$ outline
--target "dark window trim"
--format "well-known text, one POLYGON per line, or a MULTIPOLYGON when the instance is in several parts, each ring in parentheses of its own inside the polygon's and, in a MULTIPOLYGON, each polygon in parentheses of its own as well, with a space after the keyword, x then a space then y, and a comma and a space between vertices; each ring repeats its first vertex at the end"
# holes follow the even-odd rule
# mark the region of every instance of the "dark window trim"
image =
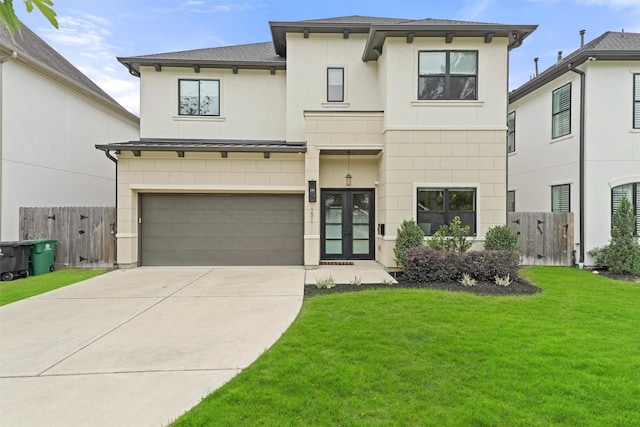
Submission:
POLYGON ((564 212, 566 211, 562 211, 554 210, 554 188, 563 187, 568 187, 568 211, 565 212, 571 212, 571 184, 565 184, 551 185, 551 211, 554 212, 564 212))
MULTIPOLYGON (((221 83, 220 79, 178 79, 178 116, 205 117, 219 117, 221 112, 221 105, 220 101, 221 95, 221 83), (209 82, 213 81, 218 83, 218 90, 217 107, 218 114, 183 114, 180 112, 181 92, 181 81, 194 81, 199 83, 198 96, 200 99, 200 82, 206 81, 209 82)), ((198 106, 200 103, 198 100, 198 106)))
MULTIPOLYGON (((478 236, 478 229, 477 218, 479 209, 477 204, 478 198, 478 187, 440 187, 418 186, 415 193, 416 201, 415 209, 416 217, 416 221, 418 221, 418 203, 420 190, 444 190, 444 198, 443 203, 444 207, 444 211, 429 211, 433 213, 442 213, 444 217, 444 224, 448 224, 456 216, 461 216, 456 213, 468 213, 473 212, 473 228, 471 236, 478 236), (473 201, 474 211, 451 211, 449 208, 449 191, 458 191, 461 190, 473 190, 473 201), (446 220, 450 217, 449 221, 446 220)), ((430 237, 438 229, 433 229, 430 234, 425 234, 430 237)))
POLYGON ((633 76, 633 91, 632 96, 633 100, 632 117, 632 125, 634 129, 640 129, 640 120, 636 121, 636 115, 640 115, 640 93, 636 99, 636 95, 640 90, 639 85, 640 87, 640 73, 634 73, 633 76))
POLYGON ((514 190, 510 190, 508 191, 507 192, 507 212, 515 212, 515 205, 516 191, 514 190), (509 194, 512 194, 513 196, 513 210, 509 209, 511 208, 511 205, 509 203, 509 194))
MULTIPOLYGON (((631 183, 621 184, 611 188, 611 225, 613 225, 614 205, 613 192, 616 188, 628 185, 632 185, 632 200, 630 200, 633 210, 635 216, 637 219, 640 215, 640 201, 635 197, 640 189, 640 182, 629 182, 631 183)), ((640 227, 636 218, 636 226, 634 230, 634 236, 640 236, 640 227)))
POLYGON ((551 128, 552 134, 552 139, 556 139, 564 136, 572 134, 572 116, 571 112, 572 104, 572 88, 571 83, 568 83, 552 91, 552 124, 551 128), (553 111, 553 107, 555 94, 561 90, 569 86, 569 106, 566 110, 561 110, 555 113, 553 111), (559 134, 554 136, 554 124, 553 126, 555 116, 557 116, 567 111, 568 111, 569 117, 569 128, 567 133, 559 134))
POLYGON ((508 128, 507 133, 507 149, 508 153, 511 153, 516 151, 516 112, 515 110, 511 112, 510 112, 507 117, 507 124, 508 128), (513 116, 513 126, 512 129, 509 125, 509 118, 512 114, 513 116), (509 136, 511 136, 512 134, 513 139, 513 143, 511 148, 509 145, 509 136))
POLYGON ((344 102, 345 84, 345 71, 344 67, 327 67, 327 102, 344 102), (330 99, 329 88, 330 87, 329 82, 329 75, 331 70, 342 70, 341 96, 339 100, 330 99))
MULTIPOLYGON (((479 50, 468 50, 460 49, 458 50, 422 50, 418 51, 418 68, 417 73, 418 77, 417 100, 432 101, 469 101, 471 100, 455 99, 451 98, 450 80, 451 76, 450 69, 450 54, 453 52, 471 52, 475 53, 476 58, 475 89, 475 98, 472 100, 478 100, 479 62, 479 50), (420 53, 436 53, 438 52, 442 52, 446 54, 446 69, 444 74, 429 74, 429 76, 443 76, 445 79, 445 85, 444 98, 439 100, 431 99, 422 99, 420 96, 420 53)), ((472 76, 470 75, 453 74, 454 77, 459 76, 472 76)))

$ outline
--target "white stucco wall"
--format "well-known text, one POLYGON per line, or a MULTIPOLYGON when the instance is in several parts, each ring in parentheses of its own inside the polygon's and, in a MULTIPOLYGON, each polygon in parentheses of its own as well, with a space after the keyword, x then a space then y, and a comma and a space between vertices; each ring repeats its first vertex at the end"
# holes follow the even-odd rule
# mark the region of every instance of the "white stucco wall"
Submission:
POLYGON ((141 138, 241 139, 266 140, 285 140, 285 109, 286 95, 285 91, 286 79, 285 71, 277 70, 275 75, 271 75, 269 70, 253 70, 239 69, 237 74, 233 74, 232 69, 216 69, 202 68, 200 73, 195 73, 192 68, 162 68, 161 72, 156 72, 153 67, 141 67, 141 138), (182 116, 178 115, 178 79, 220 80, 220 116, 206 117, 182 116))
POLYGON ((138 138, 138 125, 134 120, 126 119, 82 95, 78 92, 23 64, 19 60, 2 63, 2 192, 0 238, 4 240, 18 240, 19 207, 48 206, 115 206, 115 165, 100 151, 95 149, 95 144, 124 141, 138 138))

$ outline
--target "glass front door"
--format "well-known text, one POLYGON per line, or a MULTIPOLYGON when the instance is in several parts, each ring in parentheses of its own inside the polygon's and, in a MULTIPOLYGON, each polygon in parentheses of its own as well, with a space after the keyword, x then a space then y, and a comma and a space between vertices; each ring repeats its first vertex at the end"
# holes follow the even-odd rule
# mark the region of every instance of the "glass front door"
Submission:
POLYGON ((374 207, 373 190, 322 190, 322 222, 321 227, 322 259, 374 259, 374 207))

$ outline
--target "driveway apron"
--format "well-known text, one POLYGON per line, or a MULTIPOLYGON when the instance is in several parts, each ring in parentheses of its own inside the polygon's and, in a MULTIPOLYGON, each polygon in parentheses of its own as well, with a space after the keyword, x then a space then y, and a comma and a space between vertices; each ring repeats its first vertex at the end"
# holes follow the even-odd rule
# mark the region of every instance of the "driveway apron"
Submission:
POLYGON ((228 381, 275 343, 296 317, 302 304, 305 271, 303 267, 146 267, 128 270, 118 270, 45 294, 0 307, 0 426, 159 426, 166 425, 196 404, 205 396, 228 381))

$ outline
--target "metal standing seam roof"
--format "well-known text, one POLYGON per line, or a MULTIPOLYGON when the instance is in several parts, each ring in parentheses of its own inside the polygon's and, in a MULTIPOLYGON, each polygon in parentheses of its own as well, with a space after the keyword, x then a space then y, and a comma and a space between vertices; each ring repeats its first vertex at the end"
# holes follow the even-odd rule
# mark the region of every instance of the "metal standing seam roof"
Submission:
POLYGON ((134 151, 132 152, 153 151, 198 152, 261 152, 266 153, 273 152, 296 153, 303 153, 307 150, 305 142, 289 142, 277 140, 214 140, 192 139, 171 139, 149 138, 136 141, 95 145, 97 149, 105 151, 134 151))
POLYGON ((539 88, 563 74, 570 71, 569 66, 577 66, 589 60, 633 60, 640 61, 640 33, 614 32, 606 32, 565 57, 561 60, 518 88, 512 91, 509 95, 509 102, 514 102, 539 88))
POLYGON ((77 85, 97 95, 105 100, 116 109, 127 115, 132 116, 132 114, 123 107, 102 89, 38 36, 29 28, 25 25, 21 24, 21 36, 17 31, 12 40, 10 33, 4 26, 0 25, 0 45, 10 51, 15 51, 20 55, 32 58, 46 68, 51 69, 62 75, 77 85))
POLYGON ((166 66, 231 68, 235 67, 259 69, 286 69, 286 34, 293 32, 338 33, 351 33, 370 34, 363 60, 377 60, 375 49, 380 52, 386 36, 407 36, 411 34, 418 36, 463 36, 484 37, 489 42, 493 36, 510 38, 510 48, 519 46, 523 39, 538 27, 531 25, 510 25, 439 19, 423 19, 417 20, 398 18, 388 18, 353 15, 349 16, 321 19, 296 21, 269 21, 273 41, 269 42, 219 47, 118 58, 121 63, 127 67, 132 74, 139 75, 140 65, 146 65, 158 67, 166 66))

